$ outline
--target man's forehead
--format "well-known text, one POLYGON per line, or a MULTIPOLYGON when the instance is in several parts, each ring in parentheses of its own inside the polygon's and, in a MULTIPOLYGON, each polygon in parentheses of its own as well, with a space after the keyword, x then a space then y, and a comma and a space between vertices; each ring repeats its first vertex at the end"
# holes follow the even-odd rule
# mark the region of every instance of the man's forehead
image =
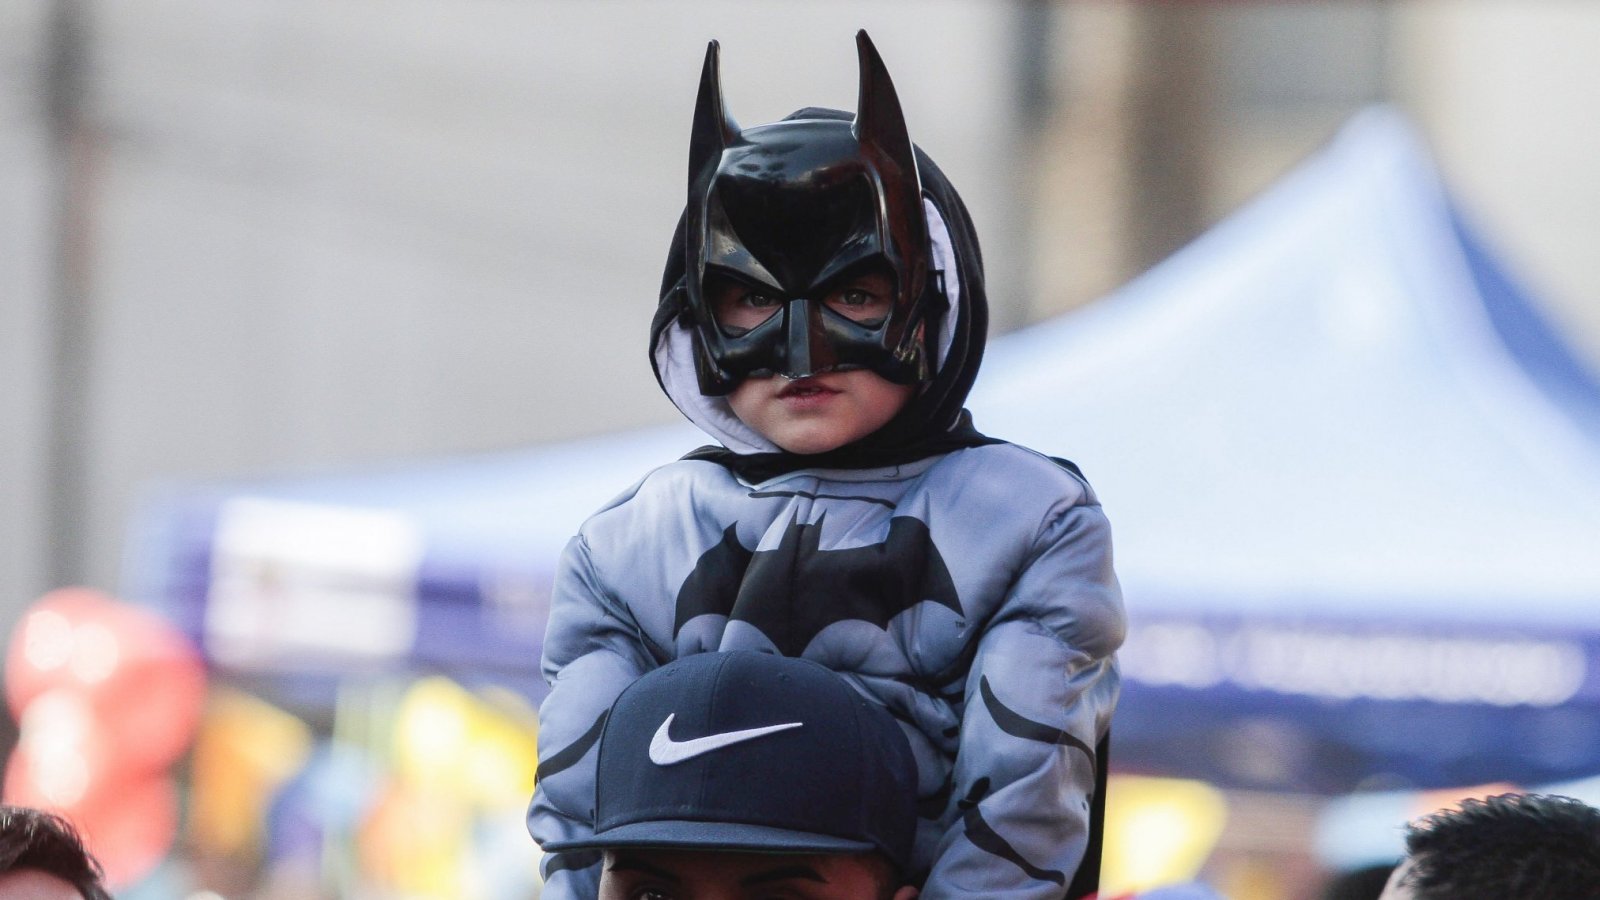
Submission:
POLYGON ((83 900, 83 896, 69 881, 37 869, 25 868, 11 870, 0 874, 0 900, 83 900))

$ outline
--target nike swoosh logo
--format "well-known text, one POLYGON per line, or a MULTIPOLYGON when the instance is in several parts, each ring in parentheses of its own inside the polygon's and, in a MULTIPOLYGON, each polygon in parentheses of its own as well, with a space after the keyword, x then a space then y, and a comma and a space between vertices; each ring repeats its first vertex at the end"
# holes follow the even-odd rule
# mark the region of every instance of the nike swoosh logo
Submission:
POLYGON ((670 766, 718 749, 773 733, 799 727, 804 723, 798 722, 774 725, 714 734, 683 741, 673 741, 668 732, 676 714, 669 714, 654 734, 648 752, 650 760, 658 766, 670 766))

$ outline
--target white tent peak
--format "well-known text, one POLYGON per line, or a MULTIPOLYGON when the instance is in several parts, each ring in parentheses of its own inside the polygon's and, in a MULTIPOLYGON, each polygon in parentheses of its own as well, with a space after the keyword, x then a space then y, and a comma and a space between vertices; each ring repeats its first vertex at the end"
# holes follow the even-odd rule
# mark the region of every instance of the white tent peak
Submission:
POLYGON ((1592 380, 1551 378, 1556 343, 1512 347, 1503 324, 1543 328, 1519 297, 1492 295, 1510 284, 1459 219, 1414 128, 1394 109, 1379 106, 1355 116, 1323 151, 1196 241, 1108 298, 1084 310, 996 341, 971 405, 983 431, 1078 461, 1103 497, 1117 534, 1119 566, 1133 611, 1217 604, 1232 613, 1399 617, 1566 623, 1575 615, 1600 626, 1600 453, 1561 395, 1595 405, 1592 380))

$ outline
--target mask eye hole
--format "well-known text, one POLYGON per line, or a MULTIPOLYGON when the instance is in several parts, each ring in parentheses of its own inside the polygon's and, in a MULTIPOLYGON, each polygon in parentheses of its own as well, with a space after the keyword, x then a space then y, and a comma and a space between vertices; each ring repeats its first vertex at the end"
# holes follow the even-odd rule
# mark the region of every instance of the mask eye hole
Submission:
POLYGON ((886 269, 875 267, 846 277, 827 288, 823 302, 828 309, 859 324, 875 327, 888 318, 893 309, 895 297, 895 282, 892 274, 886 269))
POLYGON ((735 336, 745 333, 767 321, 781 309, 785 301, 778 293, 768 288, 726 276, 710 275, 706 278, 704 294, 719 326, 726 332, 735 336))

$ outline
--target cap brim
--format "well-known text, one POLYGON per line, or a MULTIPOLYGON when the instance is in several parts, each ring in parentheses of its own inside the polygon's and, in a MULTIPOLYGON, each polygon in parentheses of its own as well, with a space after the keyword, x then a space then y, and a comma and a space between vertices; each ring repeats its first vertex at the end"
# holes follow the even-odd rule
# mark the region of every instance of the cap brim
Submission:
POLYGON ((581 839, 545 842, 542 849, 549 851, 622 849, 672 849, 799 854, 806 853, 860 853, 880 850, 873 842, 756 825, 677 820, 634 823, 620 826, 581 839))

